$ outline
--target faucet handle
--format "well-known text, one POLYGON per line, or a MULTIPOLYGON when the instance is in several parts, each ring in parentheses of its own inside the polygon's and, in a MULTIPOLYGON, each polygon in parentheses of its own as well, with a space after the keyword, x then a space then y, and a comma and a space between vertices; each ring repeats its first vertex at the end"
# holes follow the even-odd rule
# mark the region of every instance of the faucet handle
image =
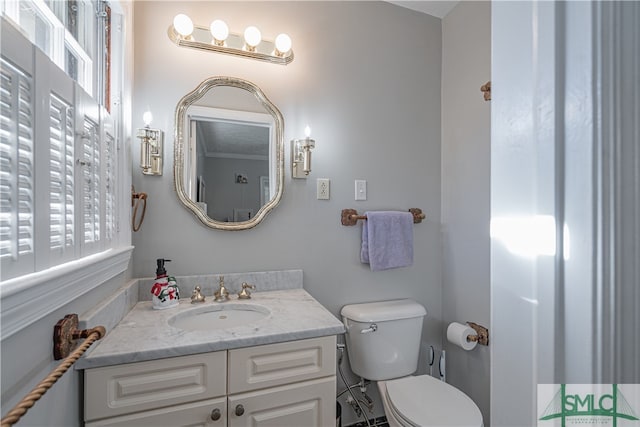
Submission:
POLYGON ((250 299, 251 297, 251 293, 247 289, 251 289, 255 290, 256 289, 255 285, 249 284, 247 282, 243 282, 241 291, 238 294, 238 298, 241 299, 250 299))
POLYGON ((192 291, 191 302, 192 304, 197 303, 205 302, 205 297, 201 293, 201 288, 200 286, 196 286, 194 290, 192 291))

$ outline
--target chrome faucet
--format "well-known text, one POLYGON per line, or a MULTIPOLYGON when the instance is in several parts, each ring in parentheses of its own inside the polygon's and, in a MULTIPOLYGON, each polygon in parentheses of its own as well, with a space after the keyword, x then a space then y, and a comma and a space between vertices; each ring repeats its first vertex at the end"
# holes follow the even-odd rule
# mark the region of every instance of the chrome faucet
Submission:
POLYGON ((219 288, 214 294, 214 301, 217 302, 224 302, 229 300, 229 293, 225 286, 224 285, 224 276, 220 276, 219 279, 219 288))

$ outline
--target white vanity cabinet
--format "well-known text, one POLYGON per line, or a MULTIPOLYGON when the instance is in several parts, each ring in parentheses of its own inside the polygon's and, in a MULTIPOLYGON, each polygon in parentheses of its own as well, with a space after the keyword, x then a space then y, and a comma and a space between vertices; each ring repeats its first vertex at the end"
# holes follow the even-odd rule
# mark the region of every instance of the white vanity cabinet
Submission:
POLYGON ((266 426, 318 427, 335 425, 336 361, 336 336, 317 338, 141 362, 85 370, 85 422, 87 426, 209 426, 213 427, 266 426))

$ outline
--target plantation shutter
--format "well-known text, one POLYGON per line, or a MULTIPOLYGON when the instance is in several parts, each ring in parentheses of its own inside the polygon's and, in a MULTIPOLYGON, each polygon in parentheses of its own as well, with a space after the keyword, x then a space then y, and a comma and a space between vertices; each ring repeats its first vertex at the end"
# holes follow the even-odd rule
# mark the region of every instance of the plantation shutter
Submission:
POLYGON ((114 109, 116 116, 112 117, 89 95, 46 55, 28 40, 20 30, 0 16, 0 286, 20 284, 23 276, 76 260, 112 247, 119 242, 117 198, 123 189, 117 190, 119 154, 117 150, 119 108, 114 109))
POLYGON ((74 168, 74 107, 52 93, 50 101, 50 199, 49 208, 50 224, 49 241, 51 250, 57 250, 63 253, 69 251, 73 252, 75 241, 75 235, 74 168))
POLYGON ((100 241, 100 165, 101 159, 99 129, 99 125, 90 118, 85 116, 83 127, 82 146, 82 156, 80 162, 82 169, 82 173, 81 178, 82 182, 83 214, 83 236, 85 245, 98 242, 100 241))
POLYGON ((2 57, 0 61, 0 153, 1 157, 0 180, 0 257, 2 261, 2 279, 12 277, 32 271, 34 259, 34 175, 35 171, 34 156, 33 77, 26 71, 2 57))
POLYGON ((103 139, 104 147, 104 160, 105 198, 105 239, 108 243, 113 240, 117 231, 116 193, 116 182, 117 172, 116 168, 117 164, 116 159, 116 141, 114 136, 113 122, 107 117, 103 119, 104 133, 103 139))

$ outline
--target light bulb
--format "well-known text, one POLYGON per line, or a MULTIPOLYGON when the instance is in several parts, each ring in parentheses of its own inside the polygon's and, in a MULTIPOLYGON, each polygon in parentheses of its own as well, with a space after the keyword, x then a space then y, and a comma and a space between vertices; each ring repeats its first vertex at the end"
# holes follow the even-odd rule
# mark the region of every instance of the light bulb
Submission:
POLYGON ((246 44, 252 48, 255 48, 261 41, 261 34, 258 28, 254 26, 250 26, 245 29, 244 33, 244 37, 246 44))
POLYGON ((146 111, 143 115, 143 121, 147 127, 150 126, 151 123, 153 119, 153 116, 151 112, 150 111, 146 111))
POLYGON ((215 41, 220 42, 224 42, 227 38, 229 34, 229 29, 227 25, 224 21, 220 20, 214 20, 210 26, 210 30, 213 37, 215 41))
POLYGON ((306 138, 309 138, 311 133, 311 130, 309 126, 307 125, 305 128, 305 134, 306 138))
POLYGON ((193 33, 194 27, 192 20, 188 16, 184 14, 179 14, 174 17, 173 24, 174 28, 182 37, 187 37, 193 33))
POLYGON ((275 42, 276 49, 280 54, 284 55, 290 51, 292 46, 292 42, 290 37, 286 34, 282 33, 276 37, 275 42))

